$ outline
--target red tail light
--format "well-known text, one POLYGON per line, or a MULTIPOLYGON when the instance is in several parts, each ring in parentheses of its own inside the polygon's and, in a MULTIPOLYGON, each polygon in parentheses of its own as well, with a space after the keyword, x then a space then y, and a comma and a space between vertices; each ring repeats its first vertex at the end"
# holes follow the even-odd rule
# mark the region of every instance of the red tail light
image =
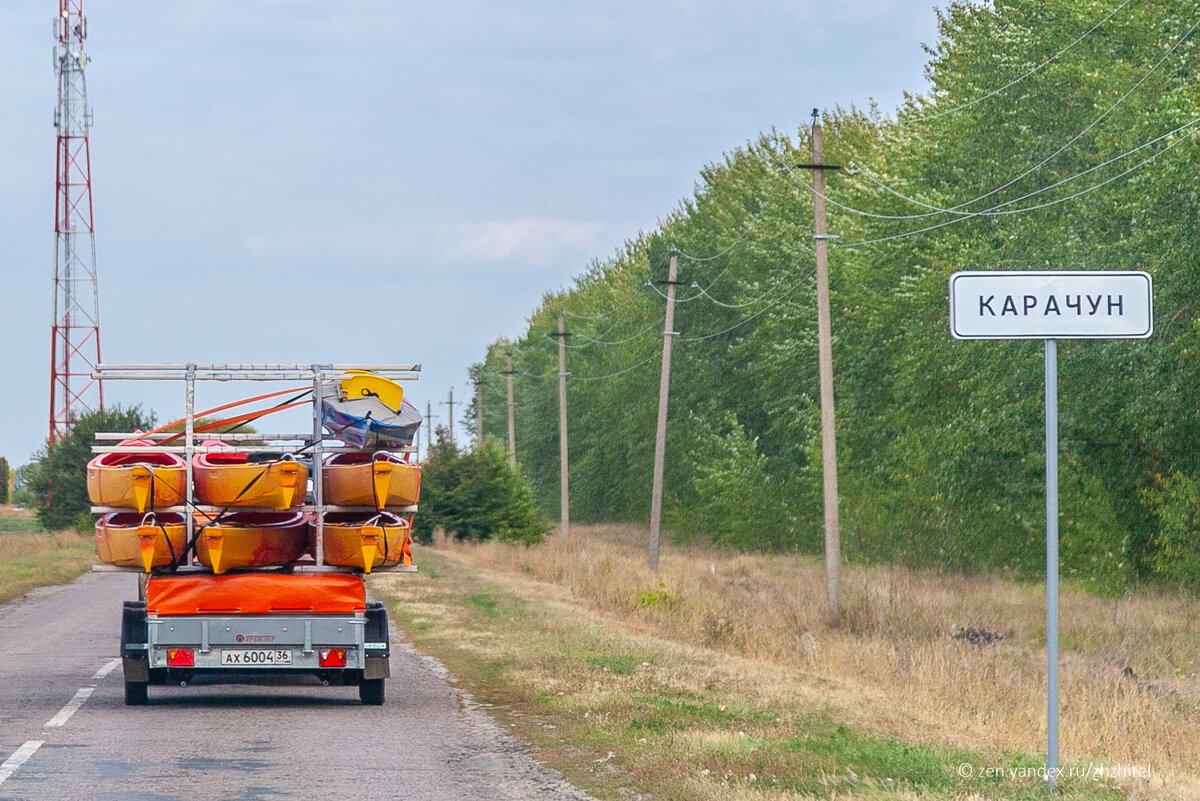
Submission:
POLYGON ((192 667, 195 665, 194 656, 194 650, 190 648, 167 649, 167 663, 168 667, 192 667))
POLYGON ((345 667, 346 663, 346 649, 321 649, 319 652, 319 666, 324 667, 345 667))

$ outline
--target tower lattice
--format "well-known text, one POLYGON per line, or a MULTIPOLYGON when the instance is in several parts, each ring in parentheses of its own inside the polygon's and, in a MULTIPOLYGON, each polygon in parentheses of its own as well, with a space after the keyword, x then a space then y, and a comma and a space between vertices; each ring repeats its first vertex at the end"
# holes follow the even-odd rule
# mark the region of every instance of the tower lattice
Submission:
POLYGON ((57 45, 55 55, 58 84, 58 101, 54 121, 57 132, 55 231, 54 312, 52 332, 49 440, 53 443, 67 434, 80 413, 103 407, 103 396, 101 384, 91 376, 100 361, 99 312, 90 167, 89 130, 92 119, 86 95, 85 67, 88 60, 84 47, 88 26, 82 10, 82 0, 59 0, 56 26, 57 45))

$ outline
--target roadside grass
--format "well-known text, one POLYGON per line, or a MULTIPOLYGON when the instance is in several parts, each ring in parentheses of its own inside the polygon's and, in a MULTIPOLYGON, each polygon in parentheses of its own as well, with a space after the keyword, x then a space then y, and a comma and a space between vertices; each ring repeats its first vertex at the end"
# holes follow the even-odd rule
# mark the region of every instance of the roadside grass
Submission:
POLYGON ((67 583, 88 570, 95 562, 94 542, 91 537, 81 535, 72 530, 53 532, 41 531, 31 511, 8 507, 0 509, 0 603, 5 603, 37 587, 67 583))
MULTIPOLYGON (((888 699, 813 670, 688 640, 683 627, 667 633, 650 631, 633 611, 664 606, 639 607, 636 584, 619 616, 560 586, 531 578, 536 569, 494 570, 475 562, 492 562, 507 546, 422 548, 418 575, 379 574, 369 579, 372 593, 383 601, 415 647, 440 659, 480 705, 534 747, 535 757, 563 772, 568 779, 602 799, 754 800, 795 799, 1026 800, 1055 798, 1094 801, 1163 796, 1139 795, 1096 776, 1067 776, 1059 781, 1060 793, 1051 792, 1036 774, 1044 759, 1038 752, 945 737, 937 727, 914 721, 888 699)), ((403 676, 392 677, 392 697, 403 704, 403 676)), ((1063 763, 1081 774, 1087 763, 1063 763)), ((691 594, 670 588, 685 601, 691 594)))

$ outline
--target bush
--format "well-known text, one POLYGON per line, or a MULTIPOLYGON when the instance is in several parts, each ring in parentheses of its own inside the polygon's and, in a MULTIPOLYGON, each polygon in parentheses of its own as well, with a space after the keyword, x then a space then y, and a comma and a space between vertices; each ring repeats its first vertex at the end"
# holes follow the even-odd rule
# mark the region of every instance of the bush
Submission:
POLYGON ((33 494, 36 515, 43 528, 53 531, 78 526, 89 514, 90 505, 86 485, 86 465, 93 456, 91 449, 97 432, 130 432, 138 429, 147 430, 154 426, 154 416, 145 414, 138 405, 128 409, 117 406, 109 409, 89 412, 79 417, 69 434, 55 443, 49 443, 35 456, 27 477, 28 487, 33 494))
POLYGON ((1194 591, 1200 591, 1200 487, 1194 479, 1181 473, 1176 473, 1166 478, 1156 477, 1156 486, 1144 493, 1144 499, 1155 512, 1159 523, 1152 566, 1154 574, 1159 578, 1194 591))
POLYGON ((432 447, 422 469, 422 499, 414 524, 414 538, 422 542, 430 542, 434 528, 440 527, 460 539, 480 540, 495 539, 508 542, 534 543, 541 539, 549 527, 537 514, 532 487, 526 478, 509 466, 507 452, 498 439, 488 438, 481 447, 465 452, 460 451, 443 430, 438 428, 439 442, 432 447))

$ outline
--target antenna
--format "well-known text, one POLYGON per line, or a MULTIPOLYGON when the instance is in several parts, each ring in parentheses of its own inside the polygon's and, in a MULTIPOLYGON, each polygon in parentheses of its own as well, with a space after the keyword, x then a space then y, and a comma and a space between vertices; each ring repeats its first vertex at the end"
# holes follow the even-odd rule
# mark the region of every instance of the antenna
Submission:
POLYGON ((89 60, 83 48, 88 31, 81 0, 58 0, 58 16, 55 21, 56 39, 55 66, 58 77, 58 101, 54 121, 57 133, 54 270, 54 307, 52 328, 49 442, 59 441, 69 432, 80 413, 103 408, 102 385, 91 376, 100 363, 99 313, 90 169, 89 131, 92 119, 86 95, 85 65, 89 60))

